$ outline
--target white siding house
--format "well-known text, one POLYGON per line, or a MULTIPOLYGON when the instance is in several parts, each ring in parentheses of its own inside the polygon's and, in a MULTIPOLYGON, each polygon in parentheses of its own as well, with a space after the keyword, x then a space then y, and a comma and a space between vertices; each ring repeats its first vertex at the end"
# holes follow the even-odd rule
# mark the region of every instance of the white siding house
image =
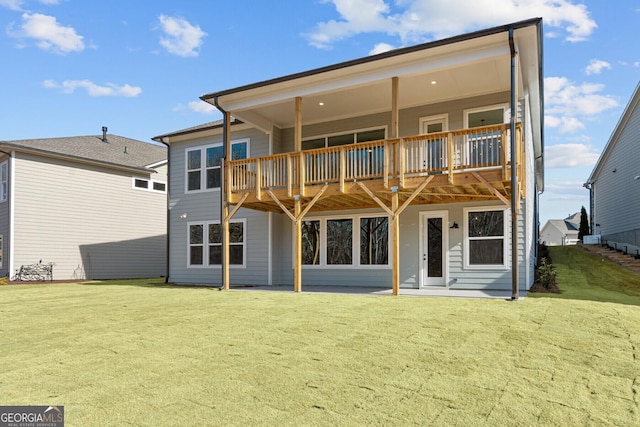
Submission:
POLYGON ((220 121, 160 135, 153 139, 170 146, 169 280, 176 283, 230 285, 287 285, 300 292, 304 285, 374 286, 391 288, 396 295, 403 289, 430 291, 502 289, 516 295, 532 286, 537 244, 537 197, 543 190, 542 62, 541 19, 533 19, 376 55, 205 95, 201 98, 217 107, 225 118, 220 121))
POLYGON ((0 275, 13 277, 23 264, 53 263, 53 280, 155 277, 166 275, 167 147, 107 134, 105 129, 103 135, 9 141, 0 143, 0 166, 3 170, 0 197, 0 234, 2 249, 0 275))
POLYGON ((618 247, 627 246, 627 250, 632 253, 640 248, 640 84, 638 84, 632 96, 601 155, 585 185, 591 192, 591 224, 592 234, 601 235, 602 241, 611 244, 616 243, 618 247))

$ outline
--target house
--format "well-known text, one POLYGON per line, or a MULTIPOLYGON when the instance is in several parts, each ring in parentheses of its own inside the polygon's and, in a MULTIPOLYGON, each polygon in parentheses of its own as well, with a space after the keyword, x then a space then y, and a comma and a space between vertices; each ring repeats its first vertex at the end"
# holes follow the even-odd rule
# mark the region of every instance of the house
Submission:
POLYGON ((631 98, 608 141, 585 185, 590 191, 590 213, 592 234, 601 236, 602 241, 611 245, 615 244, 619 247, 627 246, 628 251, 635 254, 635 250, 640 250, 640 84, 638 84, 631 98))
POLYGON ((510 291, 515 299, 533 283, 537 243, 537 197, 543 190, 543 131, 542 20, 534 19, 404 48, 201 96, 223 114, 222 120, 157 136, 153 139, 170 146, 169 280, 176 283, 230 285, 285 285, 301 292, 303 285, 337 285, 391 287, 395 295, 402 289, 449 290, 492 289, 510 291))
POLYGON ((560 220, 548 220, 542 229, 540 235, 540 241, 549 246, 555 246, 574 245, 579 241, 578 237, 579 233, 581 212, 579 212, 560 220))
POLYGON ((22 265, 53 263, 53 280, 155 277, 166 275, 167 147, 109 134, 104 127, 102 135, 8 141, 0 141, 0 275, 13 277, 22 265))

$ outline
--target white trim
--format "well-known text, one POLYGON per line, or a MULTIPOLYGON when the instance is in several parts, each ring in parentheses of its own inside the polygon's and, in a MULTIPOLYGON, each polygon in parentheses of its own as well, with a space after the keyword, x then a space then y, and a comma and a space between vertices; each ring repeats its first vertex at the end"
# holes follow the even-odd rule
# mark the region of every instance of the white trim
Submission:
MULTIPOLYGON (((388 259, 387 264, 360 264, 360 225, 359 223, 362 218, 387 218, 389 225, 391 220, 388 215, 382 212, 370 212, 359 214, 339 214, 324 216, 315 216, 305 217, 303 221, 320 221, 320 257, 319 264, 315 265, 302 264, 302 268, 311 270, 318 269, 339 269, 343 270, 364 269, 370 270, 381 269, 387 270, 391 269, 391 250, 389 245, 391 244, 391 231, 388 227, 388 259), (352 231, 358 230, 352 233, 352 264, 327 264, 326 258, 327 242, 327 229, 326 222, 329 220, 339 220, 341 219, 353 221, 352 231)), ((291 268, 294 268, 293 262, 295 255, 292 248, 292 264, 291 268)), ((291 234, 295 237, 295 232, 291 234)))
MULTIPOLYGON (((191 221, 187 223, 186 258, 186 267, 189 269, 220 269, 222 265, 213 265, 208 263, 209 259, 209 252, 208 231, 209 225, 220 224, 220 220, 212 220, 208 221, 191 221), (190 249, 191 245, 190 240, 190 227, 193 225, 203 225, 203 240, 202 244, 203 248, 203 265, 192 265, 190 262, 190 249)), ((230 223, 243 223, 243 240, 242 244, 243 250, 243 260, 242 264, 230 264, 229 267, 238 269, 247 267, 247 218, 230 219, 230 223)))
POLYGON ((157 167, 168 163, 168 160, 164 160, 151 164, 147 165, 146 167, 151 169, 155 169, 157 167))
POLYGON ((166 193, 167 185, 165 181, 156 180, 143 177, 132 176, 132 189, 136 190, 152 192, 157 193, 166 193), (140 187, 136 186, 136 181, 138 180, 147 182, 147 187, 140 187), (157 183, 165 186, 165 190, 156 190, 153 185, 157 183))
MULTIPOLYGON (((184 152, 185 153, 184 160, 184 190, 185 194, 192 194, 205 192, 220 191, 220 187, 206 188, 207 169, 206 166, 206 150, 210 148, 221 147, 224 142, 218 142, 211 144, 189 147, 185 147, 184 152), (200 151, 200 158, 201 162, 199 170, 200 170, 200 188, 196 190, 188 190, 189 181, 188 177, 189 171, 187 167, 188 163, 188 153, 193 151, 200 151)), ((250 137, 231 140, 231 145, 237 144, 246 143, 247 149, 246 157, 250 158, 250 137)), ((222 167, 220 167, 221 173, 222 175, 222 167)))
POLYGON ((312 140, 319 139, 325 139, 325 148, 329 147, 328 146, 328 138, 336 136, 346 135, 350 134, 354 134, 354 139, 353 144, 356 144, 355 136, 359 133, 378 130, 384 130, 384 139, 386 139, 388 134, 388 128, 387 124, 382 126, 376 126, 364 128, 349 130, 325 134, 318 134, 306 137, 302 139, 302 143, 312 140))
POLYGON ((419 287, 422 288, 431 287, 435 286, 445 288, 449 288, 449 255, 450 251, 449 242, 449 224, 448 220, 449 212, 448 210, 439 210, 437 211, 421 211, 419 214, 419 251, 418 255, 419 275, 419 287), (444 283, 441 285, 433 285, 425 283, 424 274, 424 266, 427 261, 423 260, 426 253, 426 249, 424 243, 426 230, 424 228, 424 220, 431 217, 438 218, 442 218, 442 228, 443 274, 442 279, 444 283))
POLYGON ((430 123, 434 123, 443 122, 443 132, 449 131, 449 116, 448 112, 443 114, 420 117, 419 120, 419 131, 422 135, 427 133, 423 131, 424 124, 430 123))
POLYGON ((6 202, 8 200, 9 186, 9 165, 8 160, 4 160, 6 161, 0 162, 0 203, 6 202), (2 169, 5 169, 4 178, 5 176, 4 182, 2 179, 2 169), (3 192, 3 185, 4 184, 5 189, 3 192))
POLYGON ((3 248, 4 246, 4 241, 3 234, 0 234, 0 268, 1 270, 3 266, 4 254, 3 248))
POLYGON ((469 114, 500 109, 501 107, 503 110, 503 123, 508 123, 509 121, 510 108, 509 103, 499 103, 501 104, 496 104, 466 109, 463 110, 463 128, 468 130, 469 126, 469 122, 468 118, 469 114))
POLYGON ((14 254, 15 246, 14 242, 15 240, 15 198, 15 166, 16 162, 15 151, 14 150, 9 158, 9 172, 10 176, 9 181, 9 207, 10 215, 9 222, 10 226, 9 233, 9 266, 8 273, 11 275, 15 270, 15 258, 14 254))
MULTIPOLYGON (((509 249, 510 245, 509 232, 509 227, 510 209, 506 206, 502 205, 500 206, 487 206, 467 207, 463 208, 463 269, 468 270, 509 270, 509 249), (503 241, 503 264, 495 264, 473 265, 469 264, 469 243, 468 230, 469 232, 468 215, 471 212, 486 212, 489 211, 503 211, 503 233, 502 237, 503 241)), ((487 239, 496 239, 501 236, 491 236, 487 239)))

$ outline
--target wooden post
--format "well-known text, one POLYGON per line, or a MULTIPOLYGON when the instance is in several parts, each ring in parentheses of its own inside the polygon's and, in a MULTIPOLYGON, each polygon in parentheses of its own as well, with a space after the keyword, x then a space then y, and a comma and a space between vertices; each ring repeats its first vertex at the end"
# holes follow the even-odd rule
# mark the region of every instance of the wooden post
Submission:
POLYGON ((453 185, 453 168, 455 159, 454 158, 455 154, 454 153, 454 137, 452 132, 448 132, 447 137, 447 145, 448 167, 448 182, 453 185))
MULTIPOLYGON (((229 241, 230 243, 229 234, 229 223, 230 219, 229 212, 229 204, 225 203, 223 207, 223 218, 221 223, 222 229, 222 264, 224 283, 222 284, 224 290, 229 290, 230 286, 229 271, 229 241)), ((208 232, 209 231, 205 230, 204 234, 205 242, 208 238, 208 232)))
POLYGON ((399 234, 400 230, 399 223, 399 216, 397 213, 399 204, 397 188, 392 188, 392 206, 391 210, 395 213, 391 217, 392 243, 391 253, 392 263, 392 289, 393 295, 399 295, 400 283, 400 269, 399 262, 400 258, 399 245, 399 234))
POLYGON ((299 196, 295 197, 294 214, 295 218, 294 223, 294 292, 301 292, 302 288, 302 281, 301 272, 302 258, 301 254, 302 250, 302 219, 300 214, 301 212, 301 201, 299 196))
POLYGON ((399 108, 398 104, 399 92, 399 77, 392 77, 392 106, 391 129, 391 133, 390 137, 393 139, 398 137, 399 133, 399 108))
POLYGON ((295 97, 295 114, 294 137, 294 151, 301 151, 302 149, 301 145, 302 139, 302 97, 295 97))

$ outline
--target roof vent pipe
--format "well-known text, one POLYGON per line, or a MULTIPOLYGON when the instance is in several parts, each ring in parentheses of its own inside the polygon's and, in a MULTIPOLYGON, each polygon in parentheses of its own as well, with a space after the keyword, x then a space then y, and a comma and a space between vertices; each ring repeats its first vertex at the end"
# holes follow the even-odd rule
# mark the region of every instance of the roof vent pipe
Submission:
POLYGON ((102 137, 102 141, 106 143, 107 141, 107 127, 105 126, 102 127, 102 132, 103 136, 102 137))

